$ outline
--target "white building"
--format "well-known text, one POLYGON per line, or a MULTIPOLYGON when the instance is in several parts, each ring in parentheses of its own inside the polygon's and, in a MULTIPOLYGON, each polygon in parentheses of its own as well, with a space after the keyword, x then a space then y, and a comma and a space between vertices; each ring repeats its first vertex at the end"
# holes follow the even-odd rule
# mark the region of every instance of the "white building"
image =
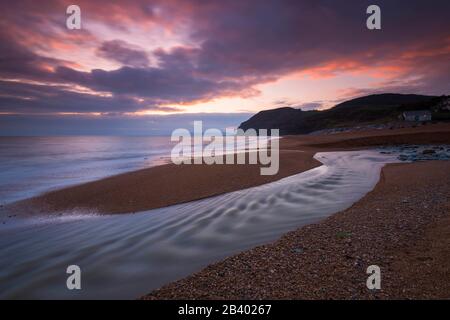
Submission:
POLYGON ((403 112, 403 119, 406 121, 413 121, 417 122, 424 121, 431 121, 432 117, 431 112, 427 110, 421 110, 417 111, 409 111, 403 112))

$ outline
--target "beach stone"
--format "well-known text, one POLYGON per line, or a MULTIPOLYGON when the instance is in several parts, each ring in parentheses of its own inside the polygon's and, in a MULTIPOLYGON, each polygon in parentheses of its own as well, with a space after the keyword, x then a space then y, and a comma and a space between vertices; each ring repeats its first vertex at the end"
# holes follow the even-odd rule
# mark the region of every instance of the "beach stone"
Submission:
POLYGON ((425 149, 427 150, 423 150, 422 153, 423 154, 425 155, 430 154, 435 154, 436 152, 435 150, 429 149, 425 149))

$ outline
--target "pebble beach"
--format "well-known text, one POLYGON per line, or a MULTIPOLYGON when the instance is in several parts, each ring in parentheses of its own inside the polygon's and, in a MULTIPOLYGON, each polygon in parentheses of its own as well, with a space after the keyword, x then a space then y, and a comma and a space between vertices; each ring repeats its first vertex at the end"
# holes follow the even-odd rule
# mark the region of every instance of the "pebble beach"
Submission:
POLYGON ((317 224, 309 225, 287 234, 276 242, 251 249, 212 265, 189 277, 163 287, 143 297, 143 299, 433 299, 448 299, 450 295, 450 270, 448 266, 450 259, 450 204, 446 195, 450 194, 450 163, 443 161, 431 161, 388 165, 382 171, 382 177, 375 189, 350 208, 334 215, 317 224), (381 270, 381 290, 369 290, 366 286, 367 275, 366 270, 369 265, 378 265, 381 270))

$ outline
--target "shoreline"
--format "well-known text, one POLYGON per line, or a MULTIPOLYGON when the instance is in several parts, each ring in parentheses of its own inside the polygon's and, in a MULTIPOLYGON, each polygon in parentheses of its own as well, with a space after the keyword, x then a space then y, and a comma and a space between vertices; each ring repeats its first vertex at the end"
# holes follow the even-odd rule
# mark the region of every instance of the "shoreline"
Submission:
POLYGON ((245 164, 241 165, 211 165, 201 164, 184 165, 166 164, 121 174, 53 191, 34 197, 13 203, 4 207, 20 216, 20 211, 27 211, 26 216, 60 214, 64 212, 93 212, 99 214, 126 214, 140 212, 198 200, 265 184, 315 168, 322 165, 319 161, 313 158, 315 152, 311 151, 285 150, 280 150, 280 171, 274 176, 260 176, 260 165, 245 164))
POLYGON ((390 130, 374 130, 316 136, 301 135, 297 136, 285 136, 280 141, 280 171, 274 176, 260 176, 260 165, 181 165, 167 164, 125 173, 86 183, 48 192, 38 196, 16 202, 4 207, 20 216, 60 214, 64 212, 78 211, 95 212, 99 214, 118 214, 139 212, 192 201, 252 187, 279 180, 286 177, 303 172, 322 164, 313 158, 316 152, 353 150, 387 145, 406 144, 420 144, 443 143, 450 144, 450 124, 439 124, 410 128, 390 130))
MULTIPOLYGON (((334 212, 331 216, 288 233, 279 233, 279 240, 249 249, 214 263, 200 271, 177 281, 171 282, 143 297, 145 299, 326 299, 445 298, 450 297, 450 288, 440 283, 450 275, 447 266, 450 262, 450 216, 443 214, 450 211, 450 206, 445 195, 450 193, 450 166, 448 161, 429 161, 386 165, 381 171, 380 179, 375 188, 348 209, 339 212, 335 202, 331 203, 334 212), (372 264, 380 265, 383 273, 382 291, 368 291, 364 284, 367 277, 365 268, 372 264), (418 278, 426 289, 413 291, 418 278), (405 283, 414 285, 405 288, 405 283)), ((440 129, 431 135, 423 135, 425 141, 417 141, 417 132, 382 134, 367 133, 355 135, 348 134, 320 137, 288 136, 283 139, 282 150, 285 174, 300 167, 319 166, 320 162, 310 162, 316 152, 358 150, 367 147, 375 140, 385 142, 380 146, 396 145, 398 139, 417 145, 412 148, 422 155, 423 150, 438 152, 429 149, 450 151, 449 147, 431 146, 416 148, 419 143, 431 144, 429 139, 450 144, 450 126, 447 132, 440 129), (328 147, 317 148, 318 143, 333 143, 328 147)), ((211 186, 240 188, 244 177, 245 183, 261 185, 259 166, 253 166, 255 180, 250 179, 249 168, 234 166, 187 166, 179 166, 177 173, 167 182, 169 187, 182 185, 180 196, 198 197, 198 189, 192 188, 192 182, 200 182, 204 192, 218 191, 211 186), (181 179, 194 170, 199 170, 187 180, 181 179), (238 184, 234 185, 228 180, 232 175, 238 184), (217 174, 222 174, 222 179, 217 179, 217 174), (191 193, 184 193, 188 187, 191 193)), ((155 170, 168 170, 176 165, 165 165, 128 173, 57 191, 65 205, 74 188, 80 188, 80 197, 85 192, 94 192, 93 196, 103 196, 97 184, 105 184, 121 196, 115 200, 129 199, 130 192, 143 191, 139 194, 148 198, 149 191, 158 190, 164 196, 168 191, 155 182, 155 170), (136 181, 147 181, 149 188, 137 188, 136 181), (129 184, 118 183, 125 181, 129 184), (91 189, 85 187, 90 184, 91 189)), ((25 206, 36 204, 39 210, 47 210, 40 197, 20 203, 25 206)), ((411 147, 401 146, 401 151, 408 153, 411 147)), ((158 286, 146 287, 138 295, 158 286)), ((397 152, 387 147, 382 153, 397 152)), ((164 182, 167 178, 163 173, 159 180, 164 182)), ((110 208, 118 208, 113 201, 110 208)), ((130 215, 133 220, 141 215, 130 215)), ((171 201, 180 201, 175 196, 171 201)), ((132 205, 143 205, 139 202, 132 205)))
POLYGON ((450 248, 450 204, 445 195, 450 193, 450 163, 443 161, 429 161, 403 164, 389 164, 383 168, 380 180, 373 190, 348 209, 334 214, 318 223, 309 225, 288 233, 275 242, 250 249, 211 265, 192 275, 164 286, 146 295, 142 299, 373 299, 450 299, 450 283, 444 280, 449 278, 450 248), (366 286, 366 268, 371 265, 379 265, 382 273, 381 290, 368 290, 366 286))
MULTIPOLYGON (((84 275, 90 290, 80 292, 80 298, 122 298, 133 299, 172 281, 185 277, 212 263, 229 256, 275 240, 297 227, 316 222, 355 203, 374 187, 379 178, 382 163, 396 161, 394 155, 384 155, 377 151, 352 151, 347 152, 326 152, 315 155, 324 165, 300 174, 288 177, 279 181, 202 200, 135 214, 85 217, 81 215, 24 219, 16 219, 16 226, 10 225, 14 231, 0 234, 6 246, 1 250, 5 257, 5 273, 10 275, 4 280, 13 285, 21 282, 13 266, 18 262, 25 263, 32 268, 40 267, 41 278, 50 279, 37 286, 32 283, 23 283, 14 296, 23 298, 40 297, 54 298, 71 297, 70 293, 60 287, 58 275, 54 273, 54 262, 46 257, 56 257, 64 266, 80 260, 86 267, 84 275), (27 248, 11 255, 7 254, 9 245, 20 246, 27 248), (103 270, 112 266, 111 271, 102 277, 103 270), (27 229, 27 221, 36 225, 27 229), (86 252, 95 252, 96 254, 86 256, 86 252), (98 281, 90 282, 98 276, 98 281), (131 275, 128 270, 135 270, 131 275)), ((13 298, 7 292, 5 298, 13 298)))

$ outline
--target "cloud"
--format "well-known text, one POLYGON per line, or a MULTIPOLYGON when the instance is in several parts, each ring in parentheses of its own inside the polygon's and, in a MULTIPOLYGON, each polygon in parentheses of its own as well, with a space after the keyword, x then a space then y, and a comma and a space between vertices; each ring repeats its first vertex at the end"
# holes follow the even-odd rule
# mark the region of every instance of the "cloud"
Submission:
MULTIPOLYGON (((368 74, 369 70, 376 70, 378 74, 371 75, 380 81, 364 91, 380 90, 436 94, 448 93, 450 78, 450 38, 449 1, 395 1, 379 0, 377 4, 382 8, 382 30, 370 31, 365 27, 366 9, 371 1, 297 1, 285 0, 263 1, 201 1, 195 0, 131 1, 125 6, 117 1, 79 1, 87 28, 78 33, 65 31, 63 22, 66 2, 54 0, 39 4, 32 0, 1 4, 4 19, 1 24, 0 43, 0 79, 20 79, 22 85, 5 81, 0 82, 0 108, 5 111, 42 112, 132 112, 137 110, 162 108, 165 104, 186 104, 226 96, 253 96, 258 94, 257 86, 299 71, 317 77, 333 77, 338 74, 349 72, 368 74), (146 40, 141 38, 128 41, 112 38, 115 30, 133 37, 136 28, 146 31, 159 28, 164 35, 186 30, 184 42, 162 49, 148 50, 146 40), (120 65, 114 69, 100 68, 88 71, 82 65, 82 59, 77 56, 77 47, 120 65), (56 53, 67 47, 74 50, 72 60, 58 58, 56 53), (79 86, 96 94, 80 92, 79 86), (29 84, 31 80, 41 84, 29 84)), ((347 92, 359 89, 348 87, 347 92)), ((304 108, 316 107, 310 104, 304 108)))
POLYGON ((297 101, 291 101, 287 99, 281 99, 283 100, 278 100, 273 102, 268 108, 271 109, 287 107, 304 110, 302 111, 318 110, 324 107, 328 102, 324 101, 305 102, 297 101))
POLYGON ((152 100, 138 99, 132 96, 126 95, 102 95, 97 93, 74 91, 81 89, 55 84, 45 84, 23 83, 12 81, 0 81, 0 112, 11 112, 11 106, 14 106, 14 112, 19 113, 37 114, 42 113, 124 113, 136 112, 142 110, 151 111, 173 112, 179 109, 156 105, 152 100))
POLYGON ((49 73, 48 68, 55 65, 64 65, 65 61, 61 61, 52 58, 44 57, 33 52, 29 49, 16 41, 4 31, 0 31, 0 77, 25 77, 29 79, 48 79, 49 73))
POLYGON ((161 103, 179 103, 207 99, 211 99, 217 95, 235 94, 240 91, 244 92, 247 86, 246 82, 218 80, 196 76, 194 70, 186 68, 182 70, 176 68, 141 68, 123 67, 117 70, 107 71, 99 69, 92 70, 91 72, 81 72, 65 67, 59 67, 56 71, 56 77, 66 82, 84 86, 94 90, 110 92, 114 94, 125 94, 151 98, 156 102, 161 103))
POLYGON ((308 103, 304 103, 297 106, 297 108, 298 108, 304 111, 316 110, 320 110, 321 107, 323 107, 323 103, 319 102, 312 102, 308 103))
POLYGON ((102 45, 98 48, 97 53, 99 56, 121 63, 122 65, 136 67, 147 67, 150 62, 146 52, 143 50, 137 47, 120 40, 104 41, 102 45))

